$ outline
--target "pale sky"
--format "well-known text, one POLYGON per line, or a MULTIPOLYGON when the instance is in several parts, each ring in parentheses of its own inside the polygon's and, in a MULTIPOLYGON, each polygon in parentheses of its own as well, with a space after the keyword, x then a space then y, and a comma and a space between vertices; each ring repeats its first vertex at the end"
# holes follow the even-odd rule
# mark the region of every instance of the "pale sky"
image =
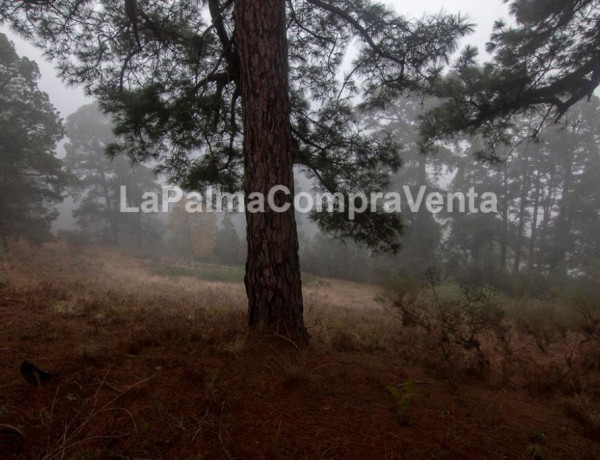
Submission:
MULTIPOLYGON (((461 45, 471 44, 476 46, 484 53, 485 44, 488 40, 495 20, 508 17, 508 6, 501 0, 425 0, 409 2, 402 0, 382 0, 386 4, 394 6, 402 14, 409 18, 419 18, 425 14, 435 14, 441 11, 449 13, 461 13, 467 16, 470 22, 476 24, 476 31, 464 40, 461 45)), ((0 32, 5 34, 14 42, 17 53, 21 56, 26 56, 36 61, 39 65, 42 77, 39 84, 40 89, 48 93, 52 102, 63 118, 77 110, 80 106, 90 102, 79 88, 66 88, 56 76, 56 72, 52 64, 44 60, 39 49, 32 46, 13 33, 7 27, 1 26, 0 32)))

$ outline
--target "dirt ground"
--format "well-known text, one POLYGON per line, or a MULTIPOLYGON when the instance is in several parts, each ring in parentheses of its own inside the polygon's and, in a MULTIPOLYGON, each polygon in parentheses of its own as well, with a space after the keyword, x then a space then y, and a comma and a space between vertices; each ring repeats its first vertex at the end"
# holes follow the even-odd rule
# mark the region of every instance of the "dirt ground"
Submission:
POLYGON ((512 378, 502 378, 498 372, 447 379, 421 356, 418 339, 403 333, 400 326, 374 300, 379 288, 332 280, 313 280, 306 286, 307 320, 313 340, 308 349, 299 350, 282 337, 250 334, 246 330, 243 291, 241 284, 157 277, 147 269, 149 261, 101 249, 72 250, 57 244, 4 263, 0 302, 0 458, 7 459, 432 459, 600 458, 600 409, 597 398, 597 371, 587 373, 584 378, 553 388, 556 367, 530 365, 532 355, 512 370, 512 378), (20 373, 20 364, 26 359, 50 373, 50 380, 40 385, 28 383, 20 373))

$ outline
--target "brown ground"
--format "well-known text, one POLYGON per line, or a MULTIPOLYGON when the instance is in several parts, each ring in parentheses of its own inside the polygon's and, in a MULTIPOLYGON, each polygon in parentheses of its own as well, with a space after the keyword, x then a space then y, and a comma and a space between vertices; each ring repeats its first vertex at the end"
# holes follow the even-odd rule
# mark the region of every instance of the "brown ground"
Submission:
POLYGON ((508 358, 497 355, 485 375, 444 378, 435 358, 425 356, 424 339, 406 331, 373 301, 377 288, 330 280, 313 280, 306 288, 307 317, 313 339, 310 349, 301 352, 281 337, 262 337, 246 333, 242 285, 151 276, 144 260, 99 249, 68 253, 71 249, 58 244, 30 254, 26 250, 4 265, 5 286, 0 290, 0 458, 223 459, 373 459, 600 458, 597 369, 578 376, 561 375, 562 351, 568 344, 557 344, 551 360, 524 339, 508 358), (19 364, 26 358, 52 374, 51 381, 41 386, 27 384, 19 372, 19 364))

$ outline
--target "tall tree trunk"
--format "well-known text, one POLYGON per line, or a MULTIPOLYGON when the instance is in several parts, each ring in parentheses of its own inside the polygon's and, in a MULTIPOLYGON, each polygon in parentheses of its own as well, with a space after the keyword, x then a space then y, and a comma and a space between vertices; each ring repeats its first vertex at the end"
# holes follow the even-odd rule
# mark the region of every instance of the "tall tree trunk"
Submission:
POLYGON ((543 267, 547 265, 547 255, 548 247, 547 243, 552 213, 554 206, 554 199, 550 195, 545 201, 542 207, 543 211, 543 219, 540 228, 538 245, 539 249, 537 256, 537 263, 538 269, 543 269, 543 267))
POLYGON ((503 173, 503 194, 501 206, 502 206, 502 213, 501 211, 502 222, 500 240, 500 267, 503 271, 507 266, 508 238, 509 212, 508 185, 508 173, 505 166, 503 173))
POLYGON ((528 269, 530 272, 535 270, 535 253, 537 240, 538 230, 539 211, 540 205, 541 189, 541 185, 539 176, 540 174, 538 170, 535 177, 535 189, 533 209, 532 217, 531 230, 528 253, 528 269))
MULTIPOLYGON (((244 164, 245 168, 244 189, 247 199, 256 191, 266 197, 273 186, 283 185, 293 192, 294 183, 293 176, 294 152, 291 140, 290 111, 285 13, 286 0, 238 0, 235 7, 236 45, 239 60, 244 128, 244 164)), ((251 328, 277 331, 302 342, 306 341, 307 335, 303 320, 303 306, 297 234, 295 216, 293 206, 285 213, 278 213, 265 206, 265 212, 256 213, 246 212, 248 251, 245 282, 249 305, 249 324, 251 328)), ((279 207, 292 200, 280 193, 275 199, 279 207)))
MULTIPOLYGON (((573 141, 570 145, 571 149, 564 157, 564 173, 562 183, 562 192, 560 200, 558 214, 556 218, 553 233, 553 243, 552 252, 550 256, 550 267, 551 271, 556 272, 565 273, 567 269, 565 265, 568 251, 572 242, 571 230, 572 224, 572 214, 575 203, 573 201, 574 170, 575 152, 576 145, 573 141)), ((572 132, 571 139, 574 137, 572 132)))
POLYGON ((514 249, 515 253, 513 268, 513 272, 517 273, 520 271, 521 263, 522 249, 524 238, 525 223, 526 219, 528 206, 527 197, 530 192, 530 182, 529 175, 530 177, 529 165, 528 163, 522 179, 519 208, 518 223, 515 247, 514 249))
POLYGON ((101 186, 102 190, 102 194, 106 204, 107 218, 109 222, 109 226, 111 237, 111 242, 115 247, 120 247, 118 227, 115 210, 112 205, 112 201, 110 195, 109 187, 104 168, 102 161, 100 161, 99 165, 101 186))

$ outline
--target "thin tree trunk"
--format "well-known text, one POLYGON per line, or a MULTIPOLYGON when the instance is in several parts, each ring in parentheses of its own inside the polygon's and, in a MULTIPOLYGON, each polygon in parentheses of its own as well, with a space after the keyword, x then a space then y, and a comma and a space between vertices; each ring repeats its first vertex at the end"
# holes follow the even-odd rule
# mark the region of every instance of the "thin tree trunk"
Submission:
POLYGON ((182 210, 182 216, 184 220, 186 236, 188 248, 189 248, 190 264, 193 267, 196 261, 195 247, 190 226, 190 222, 191 216, 187 215, 187 213, 182 210))
POLYGON ((553 207, 553 200, 549 197, 546 201, 543 206, 543 220, 540 227, 539 240, 538 245, 539 249, 537 257, 537 262, 538 270, 546 264, 546 252, 548 251, 547 244, 549 230, 549 226, 551 219, 553 207))
MULTIPOLYGON (((285 11, 286 0, 237 0, 235 8, 236 46, 239 59, 244 129, 244 161, 245 169, 244 190, 247 198, 251 198, 251 194, 257 192, 267 196, 272 187, 279 185, 285 186, 293 193, 293 172, 294 154, 291 139, 285 11)), ((265 212, 256 213, 246 212, 248 251, 245 282, 249 305, 249 324, 252 329, 272 330, 285 334, 300 342, 308 340, 303 320, 303 306, 295 213, 292 206, 288 212, 278 213, 265 206, 265 212)), ((282 194, 276 197, 277 205, 282 206, 291 200, 282 194)))
POLYGON ((106 179, 106 175, 103 164, 101 159, 99 165, 101 186, 102 190, 102 194, 106 204, 107 216, 109 222, 109 226, 111 235, 112 244, 117 247, 120 247, 118 228, 115 215, 115 210, 113 209, 112 202, 110 195, 109 187, 106 179))
POLYGON ((503 174, 503 186, 504 190, 501 216, 502 216, 501 236, 500 245, 501 243, 500 258, 500 269, 506 269, 507 265, 508 239, 508 226, 509 212, 508 208, 509 204, 508 195, 508 174, 505 166, 503 174))
POLYGON ((555 222, 553 253, 551 259, 551 271, 565 271, 564 264, 566 260, 571 238, 570 235, 572 221, 571 216, 573 204, 572 190, 574 181, 573 172, 574 153, 572 152, 565 158, 564 167, 565 171, 562 188, 562 194, 559 206, 558 215, 555 222))
POLYGON ((533 271, 535 267, 535 252, 537 240, 538 232, 539 209, 540 207, 541 187, 539 175, 539 169, 536 174, 535 185, 535 189, 532 218, 531 230, 528 253, 528 270, 533 271))
POLYGON ((528 193, 530 192, 529 167, 527 167, 522 179, 523 181, 521 187, 517 234, 515 246, 515 257, 513 267, 513 272, 517 273, 520 271, 522 250, 524 235, 527 206, 528 205, 527 200, 528 193))

